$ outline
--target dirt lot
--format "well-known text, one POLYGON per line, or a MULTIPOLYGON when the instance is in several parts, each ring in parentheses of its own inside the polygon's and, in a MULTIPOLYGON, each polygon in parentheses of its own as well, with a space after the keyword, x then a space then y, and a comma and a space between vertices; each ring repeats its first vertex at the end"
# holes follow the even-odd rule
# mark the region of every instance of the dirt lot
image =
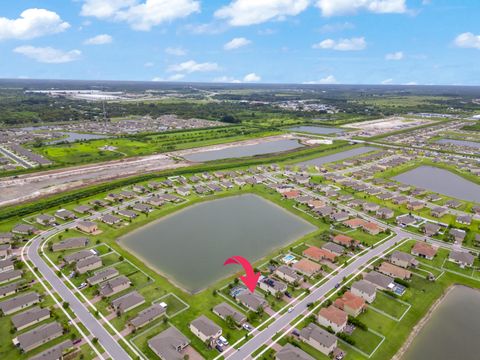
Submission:
POLYGON ((0 206, 8 205, 35 199, 40 197, 66 191, 75 188, 99 182, 142 173, 176 168, 190 165, 186 162, 178 162, 165 155, 155 155, 139 158, 133 158, 90 165, 42 172, 33 174, 23 175, 16 178, 6 178, 0 181, 0 206))

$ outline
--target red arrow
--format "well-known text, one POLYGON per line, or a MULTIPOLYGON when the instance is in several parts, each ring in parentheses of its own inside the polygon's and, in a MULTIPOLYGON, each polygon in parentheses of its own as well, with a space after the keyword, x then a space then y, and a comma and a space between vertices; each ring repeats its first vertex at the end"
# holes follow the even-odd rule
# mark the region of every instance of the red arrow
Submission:
POLYGON ((255 289, 261 274, 259 273, 255 273, 251 264, 244 258, 240 256, 233 256, 225 261, 224 265, 235 264, 239 264, 244 268, 246 275, 240 277, 240 280, 246 285, 249 290, 253 293, 255 289))

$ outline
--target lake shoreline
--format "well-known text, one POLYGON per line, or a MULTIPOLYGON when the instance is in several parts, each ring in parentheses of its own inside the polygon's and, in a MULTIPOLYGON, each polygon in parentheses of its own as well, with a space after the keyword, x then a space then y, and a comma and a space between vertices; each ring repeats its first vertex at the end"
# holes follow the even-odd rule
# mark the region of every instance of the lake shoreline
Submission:
POLYGON ((462 287, 465 285, 457 284, 453 284, 447 288, 445 292, 436 300, 426 313, 420 320, 412 329, 409 336, 400 348, 392 358, 391 360, 402 360, 404 355, 411 346, 416 337, 425 326, 432 317, 435 312, 438 308, 444 301, 451 292, 458 287, 462 287))
POLYGON ((313 232, 318 231, 318 227, 314 224, 299 216, 273 201, 245 188, 245 192, 230 194, 220 197, 209 198, 192 204, 187 204, 183 207, 163 216, 151 221, 116 238, 115 242, 130 255, 137 259, 153 272, 163 277, 175 287, 190 295, 196 295, 208 289, 213 288, 227 279, 237 277, 242 271, 235 271, 220 277, 207 285, 196 289, 192 289, 181 281, 175 276, 163 269, 154 262, 149 260, 133 247, 129 245, 125 240, 133 236, 137 233, 155 225, 181 213, 209 202, 216 201, 220 201, 238 197, 238 198, 252 196, 261 200, 274 207, 288 216, 295 216, 296 220, 306 225, 312 226, 314 229, 286 240, 285 242, 267 250, 264 255, 252 262, 256 263, 265 261, 273 254, 289 245, 294 243, 313 232))

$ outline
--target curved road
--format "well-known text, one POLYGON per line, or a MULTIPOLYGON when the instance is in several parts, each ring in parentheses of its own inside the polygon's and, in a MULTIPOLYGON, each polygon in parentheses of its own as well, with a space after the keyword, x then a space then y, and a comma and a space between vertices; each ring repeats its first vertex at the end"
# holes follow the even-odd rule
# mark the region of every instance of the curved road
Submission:
POLYGON ((52 268, 48 266, 39 254, 39 250, 44 240, 67 228, 71 227, 71 223, 67 223, 45 232, 40 235, 33 238, 27 252, 28 257, 31 261, 38 269, 44 278, 52 287, 54 291, 58 293, 63 300, 69 303, 71 309, 79 320, 98 341, 113 360, 130 360, 131 358, 125 350, 120 345, 117 341, 91 313, 87 308, 65 284, 57 275, 52 268))

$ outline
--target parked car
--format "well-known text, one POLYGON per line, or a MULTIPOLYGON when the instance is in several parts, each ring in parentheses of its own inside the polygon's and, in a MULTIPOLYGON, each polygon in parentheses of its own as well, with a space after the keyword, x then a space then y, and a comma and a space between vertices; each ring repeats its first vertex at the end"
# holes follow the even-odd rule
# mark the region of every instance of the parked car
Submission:
POLYGON ((223 347, 219 345, 215 345, 217 346, 215 347, 219 352, 223 352, 223 347))
POLYGON ((218 339, 221 343, 223 346, 227 346, 229 345, 228 341, 225 337, 221 336, 218 339))
POLYGON ((252 326, 247 323, 244 323, 242 327, 244 327, 242 328, 248 331, 252 331, 253 330, 252 326))

